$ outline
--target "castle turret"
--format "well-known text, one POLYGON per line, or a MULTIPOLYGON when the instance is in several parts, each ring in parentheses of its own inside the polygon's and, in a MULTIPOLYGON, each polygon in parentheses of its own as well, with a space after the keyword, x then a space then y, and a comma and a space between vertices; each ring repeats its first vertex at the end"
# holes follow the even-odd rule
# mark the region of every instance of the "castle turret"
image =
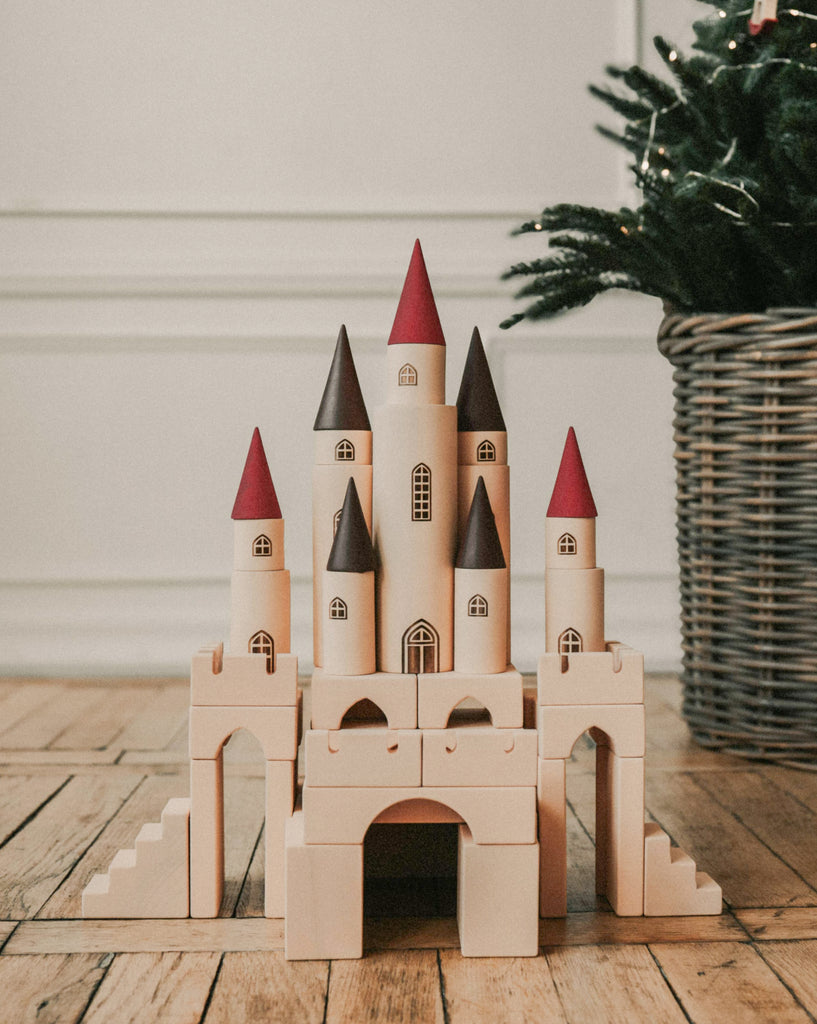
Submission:
POLYGON ((374 673, 376 668, 374 552, 354 481, 350 476, 340 519, 324 574, 324 668, 327 673, 339 675, 362 675, 374 673))
POLYGON ((453 578, 457 523, 457 435, 455 407, 445 405, 445 342, 420 246, 416 242, 388 345, 387 360, 387 402, 375 413, 373 536, 377 562, 378 669, 398 673, 451 671, 453 664, 453 578))
POLYGON ((604 633, 604 571, 596 566, 596 508, 586 475, 575 432, 571 426, 568 433, 546 520, 546 651, 567 654, 605 650, 604 633))
POLYGON ((455 572, 455 672, 480 674, 505 672, 509 663, 507 637, 508 599, 508 571, 484 479, 480 475, 474 492, 464 537, 457 556, 455 572))
POLYGON ((324 621, 323 574, 338 525, 349 477, 354 479, 366 524, 371 529, 372 489, 372 432, 356 371, 345 326, 341 325, 331 366, 314 426, 313 515, 313 641, 315 666, 323 665, 323 625, 324 621))
POLYGON ((254 653, 267 655, 268 671, 274 671, 276 655, 290 652, 290 576, 284 561, 284 523, 271 477, 259 430, 255 427, 232 513, 234 524, 234 568, 231 581, 231 622, 230 647, 233 654, 254 653))

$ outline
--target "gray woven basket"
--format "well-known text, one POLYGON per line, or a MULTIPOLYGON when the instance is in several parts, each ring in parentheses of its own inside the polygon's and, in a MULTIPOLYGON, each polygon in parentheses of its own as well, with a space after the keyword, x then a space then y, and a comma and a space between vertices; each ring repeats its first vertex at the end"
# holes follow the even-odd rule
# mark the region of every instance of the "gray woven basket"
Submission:
POLYGON ((817 770, 817 309, 774 309, 764 314, 665 316, 658 335, 659 350, 674 364, 678 542, 681 578, 684 714, 697 741, 707 747, 817 770))

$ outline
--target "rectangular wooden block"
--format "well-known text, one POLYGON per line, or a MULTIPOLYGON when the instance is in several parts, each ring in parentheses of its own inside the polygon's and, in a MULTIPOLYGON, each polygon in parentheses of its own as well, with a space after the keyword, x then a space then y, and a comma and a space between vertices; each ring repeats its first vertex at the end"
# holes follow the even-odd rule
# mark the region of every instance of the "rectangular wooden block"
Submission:
POLYGON ((245 729, 259 741, 266 760, 276 760, 295 759, 298 747, 299 717, 299 706, 276 707, 224 706, 195 706, 190 708, 190 755, 192 759, 206 759, 216 757, 226 741, 236 730, 245 729))
POLYGON ((642 653, 617 643, 608 643, 605 652, 591 652, 564 656, 557 653, 547 653, 539 656, 537 699, 540 705, 565 705, 638 704, 644 702, 644 661, 642 653))
POLYGON ((471 957, 537 956, 539 947, 538 882, 539 860, 539 844, 513 845, 476 845, 467 826, 459 825, 457 917, 462 956, 471 957))
POLYGON ((569 758, 576 740, 586 732, 592 730, 601 732, 596 742, 606 743, 620 757, 633 757, 644 756, 646 740, 645 735, 645 712, 643 704, 617 705, 539 706, 537 712, 537 725, 539 736, 539 755, 544 759, 569 758))
POLYGON ((262 656, 246 654, 224 654, 222 644, 212 647, 205 647, 193 656, 191 668, 191 705, 238 706, 294 706, 297 702, 297 655, 280 653, 276 658, 276 667, 274 673, 268 673, 266 659, 262 656))
POLYGON ((363 850, 361 845, 305 845, 303 812, 298 811, 289 819, 286 829, 286 901, 285 956, 291 960, 359 958, 362 954, 363 912, 363 850))
POLYGON ((191 760, 190 791, 191 795, 190 834, 190 917, 211 918, 218 916, 223 892, 224 876, 224 819, 223 796, 223 760, 220 755, 217 759, 191 760))
POLYGON ((540 759, 538 763, 537 801, 538 809, 538 831, 540 851, 539 912, 542 917, 564 917, 567 912, 567 894, 566 779, 566 762, 562 759, 546 760, 540 759))
POLYGON ((295 766, 293 761, 266 761, 266 798, 264 835, 265 839, 265 860, 264 879, 265 917, 283 917, 285 913, 285 835, 286 825, 293 813, 295 789, 295 766))
POLYGON ((418 675, 418 726, 424 729, 444 729, 447 725, 450 714, 464 699, 470 697, 486 707, 491 717, 491 724, 496 728, 520 729, 523 725, 523 683, 521 675, 510 665, 505 672, 492 675, 485 675, 450 672, 418 675))
MULTIPOLYGON (((407 801, 429 801, 443 805, 468 824, 475 840, 481 844, 527 844, 536 842, 536 791, 534 787, 464 787, 326 788, 306 786, 302 789, 306 844, 361 844, 370 825, 394 805, 407 801)), ((419 820, 415 818, 393 817, 391 811, 387 820, 419 820)))
POLYGON ((386 718, 389 729, 413 729, 417 727, 417 675, 377 672, 366 676, 356 677, 329 674, 316 668, 312 676, 311 695, 312 702, 311 723, 313 729, 339 730, 345 713, 360 700, 369 700, 381 710, 386 718))
POLYGON ((417 730, 395 730, 377 726, 371 727, 362 724, 338 730, 308 730, 305 741, 306 785, 322 787, 395 787, 420 786, 422 777, 422 733, 417 730))
POLYGON ((604 882, 604 893, 618 916, 639 916, 643 913, 644 887, 644 757, 617 757, 609 748, 599 747, 597 753, 597 797, 596 852, 598 868, 597 889, 601 890, 600 881, 604 882))
POLYGON ((501 729, 478 725, 471 727, 423 731, 422 757, 423 761, 422 778, 424 786, 536 786, 538 736, 534 729, 501 729))

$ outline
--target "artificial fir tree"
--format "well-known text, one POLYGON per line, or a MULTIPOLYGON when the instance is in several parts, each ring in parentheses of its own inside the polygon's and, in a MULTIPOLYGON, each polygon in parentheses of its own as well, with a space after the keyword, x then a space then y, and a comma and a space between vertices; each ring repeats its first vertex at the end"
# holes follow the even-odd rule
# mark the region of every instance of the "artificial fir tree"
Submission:
POLYGON ((631 154, 636 183, 643 196, 640 207, 613 212, 569 204, 550 207, 515 233, 549 232, 550 255, 508 269, 505 278, 532 277, 516 296, 535 301, 503 323, 506 328, 523 319, 540 319, 586 303, 601 292, 618 287, 657 296, 680 312, 755 311, 771 307, 817 306, 817 0, 803 0, 795 7, 777 7, 773 0, 759 0, 748 10, 745 0, 700 0, 714 10, 694 25, 696 55, 686 56, 659 36, 654 45, 669 72, 668 82, 639 67, 606 70, 614 86, 590 90, 627 122, 621 133, 599 129, 631 154))

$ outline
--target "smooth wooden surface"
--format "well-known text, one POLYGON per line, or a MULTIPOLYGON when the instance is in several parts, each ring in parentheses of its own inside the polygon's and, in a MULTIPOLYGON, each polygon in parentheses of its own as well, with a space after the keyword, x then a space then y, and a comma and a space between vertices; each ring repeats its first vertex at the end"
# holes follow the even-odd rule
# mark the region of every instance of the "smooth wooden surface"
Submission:
POLYGON ((613 1022, 797 1024, 817 1019, 817 775, 750 763, 691 745, 679 712, 680 692, 676 679, 656 676, 648 681, 647 810, 724 888, 725 910, 720 918, 617 919, 593 893, 594 780, 592 744, 579 742, 568 771, 569 829, 568 918, 540 922, 541 953, 536 959, 462 959, 453 918, 373 918, 365 924, 366 957, 360 961, 288 963, 283 959, 283 921, 263 918, 263 761, 260 747, 244 733, 234 738, 226 754, 226 884, 220 919, 209 921, 81 921, 80 893, 92 874, 106 869, 116 850, 131 844, 144 821, 157 820, 168 797, 187 795, 187 687, 183 680, 0 680, 0 1020, 5 1024, 46 1021, 56 1024, 301 1022, 413 1021, 472 1024, 495 1022, 613 1022))

